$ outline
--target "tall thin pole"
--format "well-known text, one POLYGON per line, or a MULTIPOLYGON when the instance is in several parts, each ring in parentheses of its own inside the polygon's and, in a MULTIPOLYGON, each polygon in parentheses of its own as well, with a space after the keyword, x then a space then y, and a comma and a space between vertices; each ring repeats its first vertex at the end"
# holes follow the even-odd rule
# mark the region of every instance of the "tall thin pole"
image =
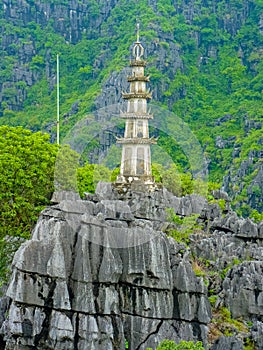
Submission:
POLYGON ((59 92, 59 56, 57 53, 57 143, 59 146, 60 140, 59 141, 60 132, 59 128, 60 124, 59 116, 60 114, 60 109, 59 92))

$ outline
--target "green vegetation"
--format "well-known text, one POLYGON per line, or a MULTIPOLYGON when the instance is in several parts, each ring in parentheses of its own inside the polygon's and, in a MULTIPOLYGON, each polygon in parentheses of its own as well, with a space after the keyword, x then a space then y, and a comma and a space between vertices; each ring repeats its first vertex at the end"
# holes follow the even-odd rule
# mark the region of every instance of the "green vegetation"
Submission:
POLYGON ((220 307, 220 308, 214 311, 213 313, 213 317, 210 324, 210 336, 212 336, 216 338, 220 336, 220 335, 231 336, 241 332, 244 333, 248 333, 248 327, 246 323, 242 320, 233 319, 229 310, 225 307, 220 307))
MULTIPOLYGON (((195 343, 196 342, 190 341, 180 341, 177 345, 174 341, 168 340, 164 340, 157 346, 156 350, 204 350, 204 348, 202 344, 203 343, 199 341, 195 343)), ((151 350, 153 349, 148 348, 147 350, 151 350)))
POLYGON ((165 167, 160 164, 153 163, 152 168, 152 173, 155 178, 156 182, 161 182, 165 188, 175 195, 178 196, 182 196, 193 193, 194 189, 194 181, 190 172, 184 173, 176 164, 172 164, 169 166, 165 167))
MULTIPOLYGON (((158 100, 153 102, 171 111, 187 123, 200 142, 209 165, 209 181, 220 184, 231 167, 231 177, 235 176, 239 170, 241 163, 247 159, 249 152, 254 152, 253 161, 248 172, 238 183, 230 184, 230 191, 234 198, 233 203, 242 215, 250 216, 254 208, 261 214, 262 208, 260 204, 262 193, 260 188, 253 188, 252 196, 257 198, 252 209, 248 188, 260 167, 260 156, 259 152, 262 148, 262 112, 263 69, 262 58, 263 37, 258 26, 263 6, 261 0, 254 0, 249 3, 248 12, 244 11, 245 4, 239 4, 234 0, 229 1, 221 0, 214 5, 209 1, 195 1, 193 7, 194 18, 186 18, 187 9, 183 9, 179 2, 176 6, 170 1, 158 1, 156 8, 145 0, 122 0, 112 7, 109 14, 105 10, 103 2, 90 1, 83 5, 82 29, 77 32, 71 27, 71 22, 67 17, 60 27, 55 16, 57 5, 67 13, 68 1, 53 0, 48 3, 55 9, 49 19, 43 24, 19 19, 14 21, 6 19, 4 9, 0 6, 0 20, 8 40, 1 41, 3 48, 0 52, 0 83, 2 87, 2 102, 0 108, 0 124, 14 126, 21 125, 32 130, 47 130, 53 135, 55 131, 56 99, 56 88, 54 81, 56 66, 56 54, 60 53, 61 93, 62 137, 82 118, 95 109, 95 98, 101 93, 101 88, 112 72, 121 71, 128 64, 130 44, 135 40, 135 23, 139 17, 141 26, 140 35, 142 42, 147 48, 148 72, 151 76, 151 89, 157 92, 158 100), (14 72, 18 67, 27 72, 28 80, 22 77, 14 78, 14 72), (78 110, 70 114, 72 106, 78 100, 78 110), (239 149, 233 160, 233 148, 239 149), (218 138, 222 139, 222 146, 218 146, 218 138)), ((182 150, 189 140, 183 140, 178 144, 160 131, 158 145, 169 154, 178 169, 182 169, 186 176, 195 170, 190 168, 188 156, 182 150)), ((165 128, 160 125, 161 130, 176 130, 176 124, 172 116, 163 121, 165 128)), ((30 2, 31 12, 36 13, 36 5, 30 2)), ((177 192, 173 184, 169 184, 169 175, 167 171, 167 183, 177 192)))
POLYGON ((193 271, 195 272, 196 276, 201 277, 208 289, 208 295, 212 310, 212 318, 209 324, 208 341, 212 343, 221 336, 233 336, 239 334, 243 334, 244 350, 255 350, 255 346, 249 336, 249 328, 254 324, 249 321, 246 322, 243 318, 233 319, 230 311, 226 306, 222 306, 222 302, 217 294, 221 291, 218 289, 227 273, 233 266, 241 263, 241 261, 235 258, 223 269, 218 268, 216 262, 199 258, 193 256, 192 265, 193 271), (211 286, 216 289, 217 290, 211 289, 211 286))
POLYGON ((253 220, 253 221, 257 223, 263 220, 263 213, 259 213, 258 211, 254 209, 254 210, 251 211, 250 216, 253 220))
POLYGON ((78 192, 77 177, 77 172, 79 165, 79 159, 80 157, 78 153, 73 150, 67 145, 63 145, 59 148, 55 162, 54 176, 54 180, 55 190, 60 191, 66 190, 67 191, 73 191, 78 192))
POLYGON ((5 275, 9 265, 12 254, 17 248, 21 241, 28 238, 41 210, 48 204, 53 191, 53 179, 54 167, 57 151, 57 146, 49 143, 49 135, 40 133, 33 133, 20 127, 15 128, 6 126, 0 128, 0 218, 1 222, 0 229, 0 276, 5 275))
POLYGON ((78 190, 82 198, 83 196, 84 198, 84 192, 94 193, 96 188, 97 183, 100 181, 104 181, 109 182, 113 179, 111 179, 112 172, 106 167, 102 165, 98 165, 90 164, 86 163, 85 166, 82 167, 77 170, 77 172, 78 190))
POLYGON ((63 190, 78 191, 82 197, 85 192, 94 193, 96 185, 99 181, 108 181, 116 179, 117 168, 113 172, 106 167, 101 165, 93 165, 86 163, 82 168, 79 163, 80 155, 74 151, 67 145, 59 146, 49 143, 49 135, 40 132, 34 133, 21 127, 16 127, 0 126, 0 219, 1 223, 0 228, 0 286, 4 283, 8 277, 11 261, 14 253, 25 239, 28 239, 41 211, 49 204, 54 190, 63 190))
POLYGON ((213 189, 218 188, 217 184, 210 182, 207 183, 204 179, 198 178, 194 179, 191 172, 184 171, 180 164, 175 164, 175 163, 164 166, 161 163, 162 159, 160 154, 159 162, 160 160, 160 164, 156 163, 152 163, 152 173, 154 177, 156 182, 162 183, 165 188, 170 192, 179 197, 194 193, 200 195, 217 202, 211 194, 213 189))
POLYGON ((166 232, 168 236, 173 238, 178 242, 183 243, 186 245, 188 245, 190 241, 190 235, 196 233, 200 233, 202 228, 197 222, 198 215, 193 214, 189 216, 181 217, 174 213, 174 211, 171 207, 170 209, 167 209, 167 220, 173 223, 174 228, 167 228, 166 232))

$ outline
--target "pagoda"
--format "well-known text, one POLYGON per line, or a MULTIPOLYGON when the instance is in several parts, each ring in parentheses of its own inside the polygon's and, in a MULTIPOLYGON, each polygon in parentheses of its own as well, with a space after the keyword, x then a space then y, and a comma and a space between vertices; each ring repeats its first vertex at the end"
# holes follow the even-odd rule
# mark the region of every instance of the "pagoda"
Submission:
POLYGON ((128 189, 144 191, 154 191, 156 187, 151 169, 151 154, 150 145, 156 143, 155 139, 149 137, 149 132, 148 121, 153 118, 153 115, 149 114, 147 110, 147 102, 152 96, 150 91, 146 85, 149 80, 149 76, 145 76, 144 70, 146 65, 146 61, 142 59, 144 53, 144 49, 139 39, 139 26, 137 26, 137 41, 133 44, 132 53, 133 58, 130 63, 131 69, 131 75, 126 78, 129 83, 129 92, 122 93, 122 98, 127 100, 127 112, 121 112, 121 116, 125 121, 125 132, 123 138, 117 138, 117 143, 122 144, 122 156, 120 169, 120 173, 115 184, 116 187, 123 190, 128 189))

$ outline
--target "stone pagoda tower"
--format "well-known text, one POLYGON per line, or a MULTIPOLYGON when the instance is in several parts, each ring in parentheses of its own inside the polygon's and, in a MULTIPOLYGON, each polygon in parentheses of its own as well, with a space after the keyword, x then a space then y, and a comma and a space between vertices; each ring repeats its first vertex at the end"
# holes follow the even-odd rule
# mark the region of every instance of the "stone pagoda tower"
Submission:
POLYGON ((154 191, 156 187, 151 170, 151 156, 150 145, 156 143, 155 139, 149 137, 148 120, 154 117, 147 112, 147 100, 151 99, 151 92, 147 89, 146 84, 149 80, 149 76, 144 76, 144 69, 146 65, 146 61, 141 58, 144 54, 144 49, 139 39, 139 29, 137 26, 137 41, 133 44, 132 53, 133 58, 130 63, 131 68, 131 75, 126 78, 130 84, 129 92, 122 94, 122 98, 127 100, 127 112, 121 112, 121 117, 126 120, 125 127, 125 133, 123 138, 117 138, 117 143, 122 144, 122 155, 120 173, 115 184, 118 189, 127 190, 129 189, 143 191, 154 191))

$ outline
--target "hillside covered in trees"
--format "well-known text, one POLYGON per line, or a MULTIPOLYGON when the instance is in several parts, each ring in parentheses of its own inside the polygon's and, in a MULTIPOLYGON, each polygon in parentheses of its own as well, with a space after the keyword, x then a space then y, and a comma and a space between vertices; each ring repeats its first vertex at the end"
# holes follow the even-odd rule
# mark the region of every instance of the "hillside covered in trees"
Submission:
MULTIPOLYGON (((101 125, 96 110, 121 102, 121 92, 125 87, 130 47, 135 38, 135 23, 140 22, 140 38, 145 47, 148 64, 147 72, 151 77, 150 87, 153 91, 153 105, 171 112, 166 121, 166 129, 173 130, 176 116, 186 123, 201 145, 208 168, 209 180, 221 185, 232 197, 235 208, 244 216, 255 215, 262 212, 262 183, 263 179, 262 160, 262 113, 263 67, 262 63, 263 47, 263 2, 259 0, 228 1, 144 0, 114 0, 108 1, 78 0, 35 0, 4 0, 0 6, 1 29, 0 80, 0 125, 20 126, 36 131, 47 131, 55 142, 56 96, 56 54, 60 55, 62 140, 79 120, 88 115, 90 120, 97 123, 95 129, 101 125)), ((185 154, 175 140, 170 140, 165 133, 159 132, 159 144, 183 172, 192 170, 185 154)), ((114 138, 107 143, 94 140, 89 151, 97 147, 104 150, 113 142, 114 138)), ((162 157, 157 154, 155 161, 162 164, 162 157)))

